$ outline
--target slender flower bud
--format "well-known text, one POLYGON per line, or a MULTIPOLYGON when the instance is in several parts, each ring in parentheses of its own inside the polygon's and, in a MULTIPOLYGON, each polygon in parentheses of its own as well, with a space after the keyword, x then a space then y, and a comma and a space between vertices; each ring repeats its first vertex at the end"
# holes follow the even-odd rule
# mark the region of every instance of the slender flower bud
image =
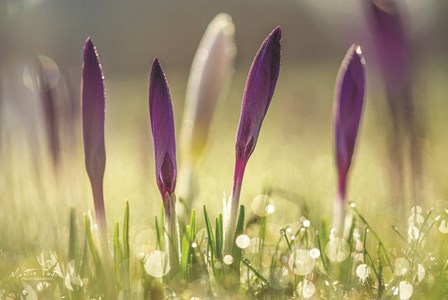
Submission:
POLYGON ((94 201, 97 222, 104 232, 106 232, 106 226, 105 211, 103 195, 103 180, 106 160, 104 134, 105 112, 105 94, 103 78, 101 67, 96 49, 90 38, 85 42, 82 81, 82 116, 85 162, 86 169, 91 183, 94 201))
POLYGON ((241 187, 245 168, 248 160, 255 148, 262 123, 270 104, 276 85, 279 73, 280 65, 281 48, 280 44, 281 36, 281 27, 276 27, 265 39, 255 57, 249 72, 246 82, 236 143, 236 159, 232 197, 229 203, 229 207, 225 209, 230 215, 228 220, 227 237, 226 241, 228 252, 232 246, 233 236, 238 210, 241 187))
POLYGON ((413 59, 414 55, 405 22, 404 11, 400 7, 403 1, 393 0, 369 0, 368 5, 374 46, 386 92, 386 96, 391 114, 392 122, 389 132, 389 145, 391 180, 391 189, 392 197, 398 200, 395 204, 401 207, 404 202, 408 177, 411 181, 409 187, 412 189, 409 200, 418 202, 422 200, 423 181, 422 176, 423 167, 422 142, 424 135, 424 123, 421 117, 424 113, 424 106, 421 101, 418 101, 413 91, 413 82, 415 78, 415 72, 418 68, 413 59), (409 174, 405 171, 409 169, 409 174))
POLYGON ((182 169, 181 174, 183 183, 179 188, 179 193, 190 207, 192 199, 191 195, 195 184, 194 176, 195 170, 207 144, 209 132, 214 113, 218 102, 223 96, 230 78, 234 70, 234 62, 236 51, 234 36, 235 29, 231 18, 228 14, 221 13, 216 16, 208 26, 201 40, 193 60, 188 81, 186 94, 184 115, 180 135, 182 153, 182 169))
POLYGON ((234 25, 230 16, 222 13, 216 16, 208 26, 201 41, 194 57, 187 86, 184 115, 181 134, 181 141, 183 148, 186 152, 186 158, 196 163, 202 154, 206 145, 211 121, 217 104, 225 85, 233 71, 233 65, 236 52, 236 48, 234 38, 234 25))
POLYGON ((170 95, 165 75, 159 62, 156 57, 153 62, 151 72, 149 86, 149 108, 153 141, 154 146, 157 184, 164 202, 168 195, 173 194, 175 189, 177 168, 176 163, 175 135, 173 114, 170 95))
POLYGON ((174 121, 170 95, 165 75, 161 66, 157 58, 155 58, 152 65, 149 83, 149 109, 154 148, 155 158, 157 184, 161 193, 165 210, 165 218, 167 231, 169 235, 166 239, 170 257, 170 264, 172 269, 172 273, 175 274, 177 269, 180 256, 180 239, 176 213, 176 198, 174 193, 176 184, 176 176, 177 172, 176 157, 174 121))
POLYGON ((347 176, 350 166, 354 150, 358 130, 364 102, 365 78, 365 62, 362 54, 361 49, 358 45, 353 44, 348 51, 340 67, 335 89, 334 110, 334 122, 336 149, 336 160, 338 172, 338 196, 335 203, 335 212, 334 225, 339 234, 341 232, 345 216, 345 204, 347 180, 347 176))

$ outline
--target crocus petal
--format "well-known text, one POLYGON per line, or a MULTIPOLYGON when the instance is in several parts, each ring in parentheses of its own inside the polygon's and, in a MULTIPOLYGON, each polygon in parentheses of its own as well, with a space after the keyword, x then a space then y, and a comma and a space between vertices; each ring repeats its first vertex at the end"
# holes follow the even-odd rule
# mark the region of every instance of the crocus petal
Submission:
POLYGON ((406 34, 399 8, 396 2, 392 0, 381 1, 377 0, 370 0, 369 5, 371 16, 371 24, 374 36, 375 46, 380 63, 383 75, 388 82, 393 82, 398 85, 404 84, 409 70, 409 64, 410 56, 408 43, 406 39, 406 34))
POLYGON ((157 58, 153 60, 149 84, 149 109, 154 148, 156 169, 156 179, 161 195, 165 202, 167 195, 173 194, 175 189, 177 168, 176 163, 175 135, 173 114, 170 95, 167 82, 162 68, 157 58))
POLYGON ((365 77, 365 62, 360 47, 354 43, 349 49, 343 61, 339 70, 335 91, 334 110, 334 122, 336 145, 336 158, 339 175, 339 191, 341 199, 345 199, 346 179, 354 149, 364 101, 365 77))
POLYGON ((98 221, 105 225, 105 216, 103 194, 103 179, 106 159, 104 135, 105 109, 105 92, 101 67, 96 49, 90 38, 85 42, 82 84, 82 112, 83 134, 86 169, 92 186, 96 213, 98 221))
POLYGON ((236 152, 237 160, 241 159, 247 161, 255 148, 262 123, 270 104, 276 85, 279 73, 281 49, 280 43, 281 35, 281 27, 276 27, 268 36, 264 41, 253 62, 248 75, 245 87, 236 144, 236 152))
POLYGON ((224 253, 230 253, 233 243, 239 205, 239 201, 243 178, 247 161, 254 150, 262 123, 270 104, 278 78, 280 66, 281 45, 280 47, 281 31, 280 27, 276 27, 263 42, 254 59, 247 78, 244 94, 236 143, 236 157, 232 195, 229 204, 226 208, 230 212, 228 220, 225 220, 226 232, 224 253))
POLYGON ((183 120, 181 135, 182 148, 185 152, 185 158, 195 163, 199 159, 203 152, 207 142, 210 125, 215 109, 217 103, 230 76, 233 72, 233 65, 236 52, 234 37, 235 28, 231 18, 228 14, 221 13, 214 18, 207 28, 196 52, 191 68, 186 92, 185 109, 183 120))

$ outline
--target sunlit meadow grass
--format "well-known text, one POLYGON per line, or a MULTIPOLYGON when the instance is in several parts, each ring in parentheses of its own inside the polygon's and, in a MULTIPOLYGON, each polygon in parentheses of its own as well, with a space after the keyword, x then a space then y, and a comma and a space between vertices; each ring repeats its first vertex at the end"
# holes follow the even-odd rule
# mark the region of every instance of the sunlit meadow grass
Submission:
MULTIPOLYGON (((235 283, 230 272, 223 277, 213 277, 199 262, 188 277, 169 273, 163 280, 149 276, 141 260, 158 248, 154 216, 157 215, 161 227, 162 207, 153 172, 153 159, 147 110, 147 75, 124 79, 106 75, 108 102, 106 130, 107 164, 105 178, 105 198, 111 254, 114 246, 113 230, 116 219, 119 223, 119 238, 122 249, 125 199, 129 201, 130 288, 125 291, 123 283, 107 282, 98 272, 86 234, 86 216, 89 208, 93 208, 88 180, 84 170, 80 127, 74 144, 64 140, 61 168, 55 173, 43 141, 38 151, 30 147, 30 137, 25 125, 16 120, 16 129, 2 140, 0 244, 0 298, 55 299, 63 297, 73 299, 96 298, 109 299, 117 294, 132 299, 141 299, 146 292, 154 299, 162 298, 162 290, 167 297, 198 298, 233 296, 243 298, 287 298, 292 297, 337 298, 400 298, 400 292, 410 292, 406 282, 412 284, 414 299, 441 299, 447 296, 446 259, 447 236, 439 230, 443 220, 448 220, 446 200, 448 171, 443 167, 447 139, 444 135, 446 123, 444 98, 447 93, 442 74, 434 74, 434 66, 428 66, 427 72, 434 78, 422 92, 428 108, 428 134, 425 140, 426 153, 425 201, 415 223, 420 237, 409 242, 407 221, 413 204, 408 203, 402 208, 388 196, 388 182, 382 120, 387 113, 380 84, 370 79, 363 123, 360 130, 355 163, 352 168, 348 200, 356 203, 356 210, 348 210, 354 221, 349 241, 350 256, 341 263, 332 262, 325 253, 330 233, 329 219, 335 191, 335 174, 331 120, 334 77, 339 63, 336 59, 317 66, 283 66, 273 104, 263 126, 257 149, 248 165, 240 202, 246 206, 245 233, 253 242, 243 252, 240 288, 229 290, 235 283), (74 220, 77 236, 76 258, 83 268, 80 280, 70 272, 70 207, 77 211, 74 220), (268 193, 276 211, 266 218, 255 217, 252 208, 252 199, 268 193), (294 273, 294 258, 304 258, 306 268, 311 266, 307 254, 297 249, 311 250, 313 268, 309 274, 294 273), (264 237, 263 250, 259 252, 255 238, 264 237), (42 265, 51 267, 49 276, 42 276, 42 265)), ((210 145, 200 167, 198 199, 195 203, 197 236, 191 244, 196 243, 193 253, 206 247, 203 205, 207 208, 213 230, 222 205, 223 192, 228 198, 232 181, 234 141, 239 110, 244 79, 248 66, 239 66, 229 94, 221 105, 213 125, 210 145)), ((165 70, 170 74, 170 83, 175 119, 180 120, 186 75, 165 70)), ((127 276, 123 269, 118 268, 118 273, 127 276)))

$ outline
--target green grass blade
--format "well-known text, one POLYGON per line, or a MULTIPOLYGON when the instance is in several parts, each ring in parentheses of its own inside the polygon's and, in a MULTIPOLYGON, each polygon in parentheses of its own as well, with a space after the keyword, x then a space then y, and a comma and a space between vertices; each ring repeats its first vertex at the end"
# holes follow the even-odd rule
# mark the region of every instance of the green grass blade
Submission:
POLYGON ((126 199, 125 204, 125 210, 123 228, 123 260, 128 260, 130 257, 130 252, 129 233, 129 203, 126 199))
MULTIPOLYGON (((242 249, 237 246, 234 240, 233 242, 233 249, 232 254, 234 261, 232 265, 232 267, 239 276, 240 273, 240 265, 241 259, 242 249)), ((239 215, 235 232, 234 236, 236 240, 236 238, 243 233, 244 229, 245 210, 245 206, 241 204, 240 208, 239 215)))
POLYGON ((114 231, 114 243, 113 241, 114 248, 113 246, 114 252, 114 267, 117 283, 117 285, 120 289, 122 285, 121 282, 120 277, 121 279, 120 272, 120 266, 123 260, 122 246, 121 245, 119 237, 119 222, 117 221, 115 222, 114 231))
POLYGON ((155 219, 155 228, 157 237, 157 241, 158 247, 160 251, 164 251, 164 236, 163 229, 159 227, 159 224, 158 219, 156 214, 155 219))
POLYGON ((221 212, 218 216, 218 217, 216 220, 216 229, 215 227, 216 235, 216 258, 221 261, 222 261, 223 255, 223 237, 224 239, 223 232, 223 217, 221 212))
POLYGON ((209 262, 212 267, 213 271, 214 269, 214 264, 215 254, 214 256, 215 250, 215 245, 216 247, 213 231, 211 224, 210 219, 205 206, 203 206, 203 209, 205 222, 207 233, 208 239, 207 237, 208 248, 210 255, 209 262))
POLYGON ((129 290, 131 285, 130 280, 130 250, 129 231, 130 213, 129 202, 127 199, 125 202, 125 208, 123 228, 123 263, 122 276, 123 280, 122 284, 124 289, 129 290))
POLYGON ((104 275, 104 271, 102 263, 97 249, 95 245, 93 235, 91 230, 91 226, 90 219, 86 214, 85 219, 85 227, 87 240, 90 252, 91 255, 96 269, 99 274, 104 275))
POLYGON ((181 266, 183 275, 186 277, 188 277, 191 267, 192 262, 193 264, 193 252, 192 243, 194 242, 196 235, 196 211, 192 210, 190 221, 190 224, 186 226, 185 235, 184 233, 182 244, 181 266))

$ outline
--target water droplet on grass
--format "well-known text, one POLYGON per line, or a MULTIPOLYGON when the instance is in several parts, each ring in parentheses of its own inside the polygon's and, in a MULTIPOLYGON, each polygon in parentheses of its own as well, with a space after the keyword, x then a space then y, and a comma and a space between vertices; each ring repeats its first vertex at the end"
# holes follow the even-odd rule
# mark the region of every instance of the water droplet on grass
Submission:
POLYGON ((365 264, 360 264, 356 269, 356 275, 363 281, 367 279, 369 275, 370 271, 369 267, 365 264))
POLYGON ((314 259, 316 259, 320 257, 320 250, 316 248, 314 248, 310 250, 310 256, 314 259))
POLYGON ((349 256, 350 252, 350 248, 347 242, 344 240, 340 238, 332 238, 334 239, 330 240, 326 246, 325 251, 326 254, 329 259, 334 262, 341 262, 343 261, 349 256))
POLYGON ((309 220, 304 220, 303 223, 303 227, 307 228, 310 227, 311 224, 309 220))
POLYGON ((145 271, 151 276, 155 277, 156 278, 160 278, 166 275, 170 270, 169 259, 167 253, 164 252, 159 250, 155 250, 148 255, 146 259, 144 267, 145 267, 145 271))
POLYGON ((420 230, 416 227, 414 225, 410 225, 408 228, 408 238, 410 241, 419 239, 420 234, 420 230))
POLYGON ((315 285, 310 281, 305 279, 304 281, 299 283, 297 287, 297 291, 304 299, 310 298, 314 295, 315 291, 315 285))
POLYGON ((251 207, 252 210, 255 215, 262 217, 270 215, 275 212, 275 208, 274 201, 269 196, 265 195, 258 195, 252 200, 251 207))
POLYGON ((242 234, 243 235, 239 235, 236 239, 236 241, 235 241, 237 246, 242 249, 245 249, 249 247, 251 243, 249 236, 242 234))
POLYGON ((401 281, 399 285, 399 292, 400 298, 401 300, 405 300, 410 299, 413 293, 413 288, 412 284, 406 281, 401 281))
POLYGON ((192 248, 195 248, 199 245, 195 242, 193 242, 191 245, 192 248))
POLYGON ((402 276, 406 274, 408 272, 409 268, 409 261, 404 258, 400 258, 402 257, 395 259, 395 274, 398 276, 402 276))
POLYGON ((424 266, 420 264, 418 264, 417 269, 417 278, 418 282, 419 282, 424 279, 426 272, 424 266))
POLYGON ((227 265, 231 265, 234 261, 233 257, 230 255, 225 255, 223 259, 223 262, 227 265))
POLYGON ((446 220, 442 220, 439 227, 439 231, 444 234, 448 233, 448 225, 446 220))
POLYGON ((295 274, 300 275, 306 275, 312 272, 314 268, 316 263, 314 259, 310 256, 310 252, 306 250, 301 249, 297 250, 292 254, 289 259, 288 264, 290 268, 295 274))

